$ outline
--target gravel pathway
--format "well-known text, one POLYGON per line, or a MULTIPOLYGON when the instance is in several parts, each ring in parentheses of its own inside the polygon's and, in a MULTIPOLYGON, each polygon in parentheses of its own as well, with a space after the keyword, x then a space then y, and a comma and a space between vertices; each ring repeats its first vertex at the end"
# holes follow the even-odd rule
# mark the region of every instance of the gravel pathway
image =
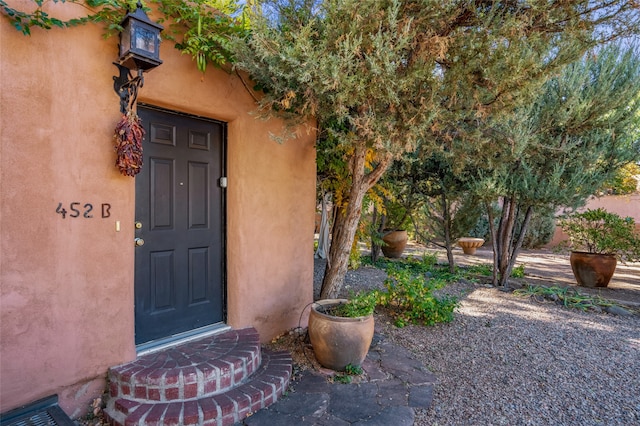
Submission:
POLYGON ((540 304, 530 299, 524 299, 492 289, 475 288, 464 299, 453 323, 431 327, 412 326, 401 329, 388 330, 394 341, 413 351, 438 378, 433 404, 430 410, 417 414, 416 425, 446 424, 467 425, 640 425, 640 317, 617 317, 605 314, 583 313, 550 304, 540 304))
MULTIPOLYGON (((549 303, 543 303, 465 281, 448 287, 448 291, 463 295, 453 323, 431 327, 412 326, 396 329, 384 315, 377 315, 377 328, 392 341, 410 350, 436 375, 438 380, 431 409, 416 412, 415 425, 640 425, 640 316, 620 317, 602 313, 584 313, 549 303)), ((356 271, 350 271, 345 284, 352 288, 378 286, 380 276, 374 268, 361 268, 360 279, 356 271)))

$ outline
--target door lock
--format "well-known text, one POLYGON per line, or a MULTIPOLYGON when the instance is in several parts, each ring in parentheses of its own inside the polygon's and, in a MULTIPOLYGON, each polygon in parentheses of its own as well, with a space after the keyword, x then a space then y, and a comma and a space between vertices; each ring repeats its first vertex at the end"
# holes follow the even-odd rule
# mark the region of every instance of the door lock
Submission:
POLYGON ((135 238, 134 241, 136 247, 140 247, 144 245, 145 243, 144 239, 140 238, 135 238))
POLYGON ((142 229, 143 226, 142 222, 136 221, 135 224, 135 228, 138 229, 142 229))

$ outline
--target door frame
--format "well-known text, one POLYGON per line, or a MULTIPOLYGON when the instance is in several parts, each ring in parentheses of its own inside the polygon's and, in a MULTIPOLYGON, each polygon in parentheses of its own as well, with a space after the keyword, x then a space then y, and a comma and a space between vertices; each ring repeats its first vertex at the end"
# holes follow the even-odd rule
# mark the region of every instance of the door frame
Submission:
MULTIPOLYGON (((221 203, 222 229, 222 269, 221 273, 222 285, 222 320, 221 322, 190 330, 136 345, 136 352, 138 356, 152 352, 217 333, 230 329, 226 323, 228 316, 227 291, 227 187, 223 187, 221 203)), ((228 127, 227 122, 203 116, 173 110, 142 102, 137 102, 138 108, 139 107, 167 114, 175 115, 191 119, 196 119, 221 125, 222 129, 222 144, 221 149, 222 175, 226 180, 227 174, 227 137, 228 127)), ((134 211, 137 201, 137 196, 134 184, 134 211)), ((220 185, 220 181, 215 184, 220 185)))

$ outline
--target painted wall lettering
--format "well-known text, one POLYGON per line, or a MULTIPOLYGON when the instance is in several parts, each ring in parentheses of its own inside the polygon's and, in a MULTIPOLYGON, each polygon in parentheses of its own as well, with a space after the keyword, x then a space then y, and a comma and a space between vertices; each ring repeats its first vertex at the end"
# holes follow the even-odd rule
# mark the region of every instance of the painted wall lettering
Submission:
MULTIPOLYGON (((83 203, 75 201, 68 204, 59 203, 55 211, 57 214, 61 215, 62 219, 71 218, 76 218, 80 217, 88 219, 94 218, 93 211, 94 207, 92 203, 83 203)), ((111 217, 111 204, 107 203, 101 203, 101 215, 102 219, 111 217)))
POLYGON ((69 216, 74 218, 79 217, 80 213, 78 209, 74 206, 80 205, 80 203, 78 202, 72 202, 70 205, 70 209, 72 213, 69 213, 69 216))
POLYGON ((61 214, 63 219, 66 218, 67 211, 63 207, 62 203, 59 203, 57 209, 56 208, 56 213, 61 214))
POLYGON ((84 205, 85 211, 83 215, 86 218, 92 218, 93 216, 93 215, 89 213, 93 210, 93 206, 90 204, 88 203, 84 205))
POLYGON ((103 203, 102 206, 102 218, 106 218, 110 217, 110 213, 111 205, 107 203, 103 203))

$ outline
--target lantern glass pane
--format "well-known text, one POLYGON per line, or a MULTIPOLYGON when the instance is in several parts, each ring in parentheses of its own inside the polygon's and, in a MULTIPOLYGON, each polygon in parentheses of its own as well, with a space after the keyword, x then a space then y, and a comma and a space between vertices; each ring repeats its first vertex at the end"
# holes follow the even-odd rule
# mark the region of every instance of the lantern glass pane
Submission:
POLYGON ((155 56, 156 50, 155 41, 157 37, 155 32, 149 29, 143 27, 137 26, 134 30, 134 42, 133 46, 137 49, 143 50, 150 53, 153 56, 155 56))
POLYGON ((127 54, 130 50, 131 44, 131 33, 130 35, 131 29, 129 24, 128 24, 121 33, 120 42, 120 56, 121 58, 127 54))

